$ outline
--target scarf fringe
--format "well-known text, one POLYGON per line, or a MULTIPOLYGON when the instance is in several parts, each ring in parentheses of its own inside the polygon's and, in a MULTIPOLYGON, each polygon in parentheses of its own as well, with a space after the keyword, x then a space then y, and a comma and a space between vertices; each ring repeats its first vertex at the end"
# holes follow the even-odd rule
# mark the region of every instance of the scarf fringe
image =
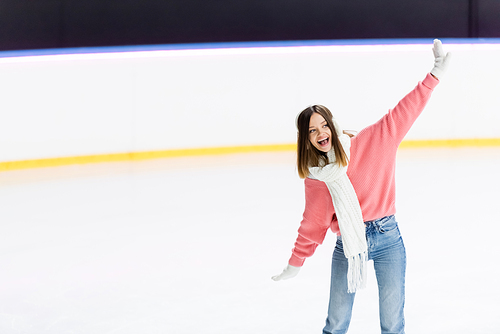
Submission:
POLYGON ((366 275, 368 256, 367 251, 359 254, 352 256, 348 258, 348 271, 347 275, 348 285, 348 293, 355 293, 359 289, 366 288, 366 275))

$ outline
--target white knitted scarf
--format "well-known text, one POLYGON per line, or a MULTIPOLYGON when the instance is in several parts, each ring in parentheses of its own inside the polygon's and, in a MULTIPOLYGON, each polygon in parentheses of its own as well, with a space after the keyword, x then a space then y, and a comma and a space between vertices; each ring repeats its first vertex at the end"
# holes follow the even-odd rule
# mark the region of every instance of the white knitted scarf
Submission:
MULTIPOLYGON (((348 166, 340 166, 336 163, 334 151, 332 148, 327 154, 328 158, 328 164, 318 167, 310 167, 309 172, 315 178, 325 183, 329 190, 337 217, 342 238, 344 254, 348 260, 348 271, 347 275, 348 287, 348 293, 354 293, 357 289, 366 287, 366 263, 368 259, 365 225, 363 221, 362 214, 358 199, 354 189, 346 173, 348 166)), ((338 137, 342 145, 344 151, 350 158, 350 137, 343 133, 334 118, 334 123, 338 137)))

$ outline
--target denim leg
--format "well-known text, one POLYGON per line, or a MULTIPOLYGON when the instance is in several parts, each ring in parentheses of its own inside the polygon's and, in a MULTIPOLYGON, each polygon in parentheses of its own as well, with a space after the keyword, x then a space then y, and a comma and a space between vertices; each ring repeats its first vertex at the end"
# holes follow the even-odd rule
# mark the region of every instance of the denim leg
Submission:
POLYGON ((378 228, 372 230, 370 243, 370 258, 374 261, 374 265, 379 291, 379 305, 381 332, 383 334, 404 334, 404 319, 405 285, 406 257, 405 248, 396 222, 393 216, 383 220, 378 224, 378 228))
POLYGON ((338 237, 336 246, 332 258, 330 297, 327 320, 322 334, 343 334, 347 333, 351 318, 355 294, 353 293, 347 293, 348 288, 347 283, 348 262, 343 251, 342 241, 338 237))

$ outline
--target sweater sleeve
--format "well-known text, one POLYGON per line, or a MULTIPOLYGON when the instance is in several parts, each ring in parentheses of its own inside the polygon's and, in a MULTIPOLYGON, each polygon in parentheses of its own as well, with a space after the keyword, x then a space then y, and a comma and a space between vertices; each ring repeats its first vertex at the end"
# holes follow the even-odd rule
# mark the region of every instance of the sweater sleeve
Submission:
POLYGON ((302 221, 298 230, 298 236, 292 251, 292 255, 289 261, 290 265, 298 267, 302 266, 306 258, 313 255, 318 245, 322 243, 328 230, 332 225, 334 214, 334 209, 330 194, 324 182, 310 179, 305 179, 305 208, 302 221))
POLYGON ((432 92, 439 82, 439 81, 430 74, 427 74, 423 81, 419 82, 415 88, 409 93, 392 109, 376 124, 382 131, 390 135, 396 144, 399 145, 415 121, 422 112, 430 98, 432 92))

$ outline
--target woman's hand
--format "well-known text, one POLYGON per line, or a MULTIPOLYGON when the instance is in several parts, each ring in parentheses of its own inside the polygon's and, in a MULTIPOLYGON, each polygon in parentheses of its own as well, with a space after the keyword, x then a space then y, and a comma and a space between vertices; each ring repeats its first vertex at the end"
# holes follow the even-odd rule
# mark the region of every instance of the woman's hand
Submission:
POLYGON ((434 64, 434 66, 430 73, 436 78, 439 80, 443 75, 447 67, 448 62, 451 57, 451 53, 445 53, 443 49, 441 41, 435 38, 434 42, 433 51, 435 59, 434 64))
POLYGON ((287 265, 287 266, 283 271, 281 274, 274 276, 271 278, 275 281, 283 280, 295 277, 299 273, 300 269, 300 267, 290 266, 292 265, 287 265))

